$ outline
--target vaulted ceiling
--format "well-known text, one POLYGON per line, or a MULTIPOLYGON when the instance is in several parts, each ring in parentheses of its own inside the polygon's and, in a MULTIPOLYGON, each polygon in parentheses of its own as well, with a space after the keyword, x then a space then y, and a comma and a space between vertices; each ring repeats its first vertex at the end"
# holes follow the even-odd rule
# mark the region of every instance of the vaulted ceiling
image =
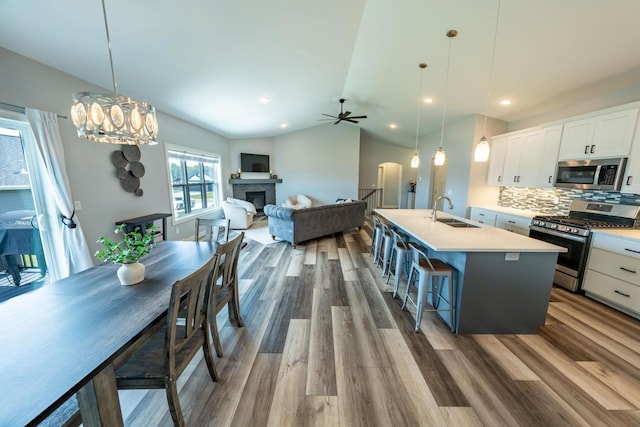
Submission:
MULTIPOLYGON (((446 123, 470 114, 483 114, 487 104, 489 116, 512 121, 601 95, 603 91, 640 85, 640 0, 501 0, 493 73, 490 80, 491 56, 499 0, 297 0, 245 0, 223 1, 199 0, 105 0, 116 76, 120 93, 152 103, 156 108, 230 138, 250 138, 277 135, 321 124, 322 114, 338 115, 340 97, 348 98, 344 109, 369 116, 357 125, 384 140, 411 147, 415 142, 417 113, 421 112, 420 134, 439 129, 444 105, 449 40, 444 33, 453 28, 460 32, 452 41, 446 104, 446 123), (427 62, 419 98, 420 62, 427 62), (497 103, 503 97, 514 101, 508 108, 497 103), (433 104, 419 103, 426 95, 433 98, 433 104), (266 95, 270 103, 259 102, 266 95)), ((110 90, 112 85, 101 0, 0 0, 0 46, 110 90)))

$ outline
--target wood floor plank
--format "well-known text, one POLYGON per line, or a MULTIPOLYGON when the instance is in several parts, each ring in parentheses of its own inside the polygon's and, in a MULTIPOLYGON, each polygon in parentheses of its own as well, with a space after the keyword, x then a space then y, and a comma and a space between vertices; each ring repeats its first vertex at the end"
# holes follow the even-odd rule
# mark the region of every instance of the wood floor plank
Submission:
POLYGON ((348 306, 349 302, 345 280, 342 274, 342 269, 339 260, 331 260, 327 258, 329 275, 328 282, 330 283, 331 295, 331 306, 348 306))
POLYGON ((396 326, 382 295, 378 290, 375 277, 374 277, 369 269, 357 269, 356 273, 358 280, 357 280, 363 296, 365 297, 375 324, 377 328, 395 328, 396 326))
POLYGON ((519 359, 512 353, 493 335, 477 335, 473 337, 482 347, 487 352, 495 359, 509 376, 512 380, 539 380, 539 377, 532 371, 519 359))
POLYGON ((357 274, 354 266, 350 256, 346 248, 338 248, 338 252, 340 263, 342 270, 343 277, 345 281, 352 281, 357 280, 357 274))
POLYGON ((356 341, 352 345, 356 344, 360 355, 359 362, 359 366, 368 367, 388 367, 390 363, 386 351, 382 342, 371 311, 361 285, 357 280, 352 282, 347 282, 347 289, 356 341))
POLYGON ((333 335, 336 360, 336 369, 338 405, 341 426, 369 426, 376 425, 376 421, 373 415, 372 403, 367 394, 366 384, 362 375, 359 371, 360 357, 357 347, 354 327, 351 315, 351 310, 347 307, 332 307, 332 315, 333 335))
POLYGON ((444 419, 447 426, 455 427, 459 426, 470 427, 480 427, 485 426, 475 413, 472 407, 439 407, 440 411, 444 419))
POLYGON ((304 249, 304 265, 315 265, 317 257, 318 251, 318 240, 312 240, 304 249))
POLYGON ((306 411, 305 400, 305 383, 307 375, 307 369, 309 345, 310 320, 304 319, 291 319, 278 375, 267 425, 272 426, 298 426, 303 425, 306 411))
POLYGON ((307 250, 298 248, 293 250, 291 254, 291 258, 288 269, 287 268, 286 275, 289 276, 300 276, 303 264, 306 262, 307 250))
POLYGON ((333 333, 331 321, 332 320, 329 290, 321 289, 313 289, 313 297, 311 323, 308 368, 306 384, 306 396, 336 396, 337 392, 333 337, 333 333))
POLYGON ((338 402, 337 396, 306 396, 305 403, 305 412, 304 427, 324 427, 339 426, 340 424, 338 402))
POLYGON ((281 364, 282 354, 258 353, 248 377, 233 418, 231 426, 252 426, 263 425, 268 418, 270 413, 279 368, 281 364))
POLYGON ((555 394, 563 399, 563 403, 568 405, 590 425, 596 426, 627 425, 634 425, 630 421, 630 416, 622 411, 608 411, 588 393, 566 377, 563 370, 557 369, 553 363, 527 344, 522 341, 521 336, 499 336, 500 341, 506 346, 540 377, 547 387, 551 388, 555 394))
POLYGON ((394 329, 380 330, 381 336, 391 359, 391 369, 395 380, 399 385, 392 388, 395 390, 400 386, 404 387, 401 393, 395 392, 396 395, 402 395, 414 414, 418 424, 431 426, 445 424, 445 420, 440 411, 435 398, 427 383, 422 376, 418 367, 403 337, 399 331, 394 329))
POLYGON ((597 380, 590 375, 584 375, 582 369, 575 363, 559 351, 546 342, 543 338, 533 335, 518 335, 519 338, 546 359, 550 361, 556 368, 562 371, 564 376, 573 382, 590 395, 605 408, 611 410, 624 410, 635 409, 629 402, 597 380))
MULTIPOLYGON (((332 285, 332 281, 342 277, 341 274, 339 277, 332 273, 329 260, 328 261, 326 252, 319 252, 317 255, 316 262, 313 269, 314 274, 313 283, 314 288, 331 290, 332 285)), ((334 263, 336 261, 331 261, 334 263)))
POLYGON ((439 406, 449 407, 466 406, 470 406, 461 389, 448 371, 429 341, 423 333, 414 333, 414 319, 408 312, 404 312, 399 310, 398 300, 392 298, 391 293, 385 293, 383 296, 399 330, 403 337, 411 353, 419 368, 422 375, 432 391, 439 406))
MULTIPOLYGON (((591 324, 587 324, 568 314, 565 310, 561 310, 558 304, 549 305, 549 311, 553 316, 557 318, 564 324, 569 326, 576 331, 593 341, 597 341, 602 345, 606 347, 609 352, 619 357, 634 366, 640 366, 640 354, 612 337, 593 328, 591 324)), ((637 339, 633 339, 629 337, 628 342, 634 346, 638 345, 637 339)))
POLYGON ((577 362, 580 366, 609 387, 628 401, 637 409, 640 409, 640 381, 629 377, 604 364, 597 362, 577 362))
POLYGON ((325 238, 326 242, 326 248, 329 261, 330 260, 339 260, 338 251, 338 246, 335 238, 331 237, 325 238))

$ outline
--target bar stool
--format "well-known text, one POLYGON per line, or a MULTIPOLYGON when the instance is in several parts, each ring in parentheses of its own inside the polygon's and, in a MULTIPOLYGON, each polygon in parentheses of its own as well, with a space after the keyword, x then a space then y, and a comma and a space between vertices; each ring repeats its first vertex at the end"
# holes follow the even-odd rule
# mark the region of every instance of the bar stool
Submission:
POLYGON ((449 311, 450 317, 450 324, 452 331, 455 331, 455 303, 456 295, 455 284, 453 281, 453 268, 446 263, 438 259, 431 259, 421 250, 414 245, 410 245, 410 249, 412 254, 412 262, 407 284, 406 292, 401 310, 404 310, 409 300, 416 306, 416 319, 415 332, 419 332, 425 302, 429 293, 432 295, 432 304, 433 308, 425 311, 449 311), (417 283, 418 292, 417 301, 413 301, 409 295, 410 286, 415 284, 415 280, 414 273, 417 274, 417 283), (448 300, 442 296, 442 291, 444 287, 444 278, 448 287, 448 300), (446 301, 449 307, 448 309, 438 309, 440 300, 446 301))
POLYGON ((378 250, 380 248, 381 234, 382 229, 381 222, 375 214, 372 217, 373 224, 373 228, 372 241, 369 254, 373 256, 374 263, 377 258, 378 250))
POLYGON ((385 222, 381 222, 382 229, 381 236, 381 247, 378 254, 378 258, 376 259, 376 263, 379 263, 382 271, 382 277, 384 278, 387 273, 390 256, 393 243, 393 236, 391 233, 390 228, 385 222))
POLYGON ((398 288, 399 290, 400 276, 403 274, 408 277, 410 266, 409 254, 412 252, 409 245, 401 235, 395 229, 389 229, 393 237, 393 242, 391 250, 389 273, 387 277, 387 284, 393 274, 394 278, 394 283, 393 298, 397 298, 398 288))

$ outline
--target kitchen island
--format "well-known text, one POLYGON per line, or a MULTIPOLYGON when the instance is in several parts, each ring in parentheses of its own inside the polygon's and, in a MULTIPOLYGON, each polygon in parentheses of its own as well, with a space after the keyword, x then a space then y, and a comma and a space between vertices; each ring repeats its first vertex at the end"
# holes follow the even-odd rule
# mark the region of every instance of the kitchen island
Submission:
MULTIPOLYGON (((451 226, 446 222, 432 221, 432 209, 375 209, 376 213, 400 229, 414 241, 426 248, 429 256, 443 260, 455 268, 454 277, 457 287, 455 324, 453 328, 457 333, 490 334, 534 334, 545 322, 558 252, 566 252, 565 248, 458 217, 438 212, 439 220, 454 222, 451 226)), ((441 307, 448 308, 443 301, 441 307)), ((448 323, 445 315, 442 320, 448 323)))

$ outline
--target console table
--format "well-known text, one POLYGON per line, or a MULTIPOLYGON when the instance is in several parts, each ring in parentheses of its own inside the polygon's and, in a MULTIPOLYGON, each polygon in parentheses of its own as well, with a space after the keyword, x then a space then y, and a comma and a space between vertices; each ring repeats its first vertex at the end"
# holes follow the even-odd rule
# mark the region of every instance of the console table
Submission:
POLYGON ((146 231, 148 224, 152 223, 157 220, 162 220, 162 231, 157 234, 162 235, 162 240, 167 240, 166 236, 167 222, 167 218, 173 216, 168 213, 155 213, 143 216, 119 221, 116 222, 116 226, 117 225, 125 224, 128 232, 133 231, 138 227, 142 230, 146 231))

